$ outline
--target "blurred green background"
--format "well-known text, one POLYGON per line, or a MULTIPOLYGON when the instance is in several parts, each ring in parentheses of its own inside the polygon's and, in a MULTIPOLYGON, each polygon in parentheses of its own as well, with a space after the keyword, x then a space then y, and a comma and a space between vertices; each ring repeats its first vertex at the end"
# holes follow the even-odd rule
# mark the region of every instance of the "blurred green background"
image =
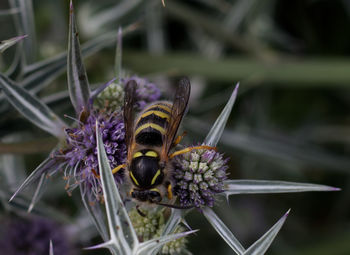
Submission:
MULTIPOLYGON (((165 98, 171 98, 178 79, 185 75, 189 77, 193 86, 189 111, 184 121, 183 129, 188 131, 187 144, 200 142, 223 107, 236 83, 240 82, 239 95, 219 148, 230 159, 230 178, 280 180, 325 184, 341 188, 342 192, 265 195, 239 195, 231 197, 228 206, 223 199, 215 210, 246 248, 271 227, 288 208, 292 208, 291 214, 267 254, 276 255, 345 255, 350 254, 350 89, 350 0, 297 0, 293 1, 271 0, 165 0, 165 8, 159 0, 106 0, 96 1, 74 0, 81 43, 88 43, 109 34, 111 39, 85 60, 90 84, 103 83, 113 78, 115 47, 114 39, 120 26, 128 30, 123 39, 123 68, 129 73, 147 77, 162 89, 165 98)), ((54 145, 54 140, 23 119, 11 108, 2 114, 0 128, 0 151, 2 155, 16 153, 11 158, 29 172, 35 168, 54 145), (10 137, 17 131, 15 141, 10 137)), ((33 6, 37 47, 33 54, 36 61, 50 58, 66 50, 68 29, 68 1, 46 0, 33 0, 33 6)), ((197 212, 192 212, 188 219, 190 226, 201 231, 189 238, 188 248, 195 254, 233 254, 226 244, 197 212)), ((79 222, 81 204, 78 191, 69 198, 64 191, 64 183, 57 178, 49 188, 43 199, 45 203, 57 209, 75 225, 79 222)), ((37 94, 50 102, 50 94, 56 98, 50 106, 61 115, 72 111, 64 92, 67 88, 65 72, 61 70, 61 74, 37 94)), ((0 40, 18 35, 11 15, 0 12, 0 40)), ((0 67, 2 71, 7 70, 15 57, 15 46, 0 56, 0 67)), ((86 247, 100 240, 89 237, 75 239, 78 247, 86 247)), ((24 179, 14 171, 15 187, 24 179)), ((6 0, 1 0, 0 11, 10 8, 6 0)), ((97 254, 82 250, 81 254, 97 254)))

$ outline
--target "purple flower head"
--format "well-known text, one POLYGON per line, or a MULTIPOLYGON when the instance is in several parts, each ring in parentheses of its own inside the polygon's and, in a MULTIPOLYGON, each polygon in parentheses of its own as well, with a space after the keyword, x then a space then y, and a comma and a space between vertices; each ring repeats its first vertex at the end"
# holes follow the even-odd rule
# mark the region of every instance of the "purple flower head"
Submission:
POLYGON ((152 83, 147 81, 146 79, 135 76, 131 76, 133 77, 123 79, 121 80, 125 88, 125 86, 130 80, 134 80, 137 84, 136 95, 136 100, 137 108, 140 110, 144 108, 147 104, 155 101, 159 99, 161 95, 161 93, 159 89, 156 85, 152 83))
POLYGON ((47 219, 39 218, 32 218, 28 219, 13 219, 1 223, 0 240, 1 254, 16 255, 49 255, 49 245, 51 239, 52 241, 55 255, 68 255, 73 254, 72 248, 73 248, 69 241, 69 238, 62 227, 57 223, 47 219))
MULTIPOLYGON (((65 158, 64 159, 67 163, 66 165, 65 176, 68 181, 67 188, 69 191, 73 189, 81 183, 85 184, 87 188, 91 190, 98 201, 101 198, 102 192, 100 183, 98 162, 96 144, 96 129, 95 131, 96 119, 100 125, 102 137, 107 155, 109 160, 111 169, 113 169, 119 165, 124 163, 126 159, 126 150, 124 124, 121 112, 110 113, 99 111, 101 112, 93 112, 89 115, 84 123, 78 123, 78 127, 72 128, 68 128, 65 130, 67 147, 57 156, 65 158)), ((123 174, 121 170, 118 173, 114 175, 117 182, 122 183, 123 174)))
POLYGON ((228 159, 223 159, 223 155, 213 150, 197 149, 177 157, 174 160, 175 171, 173 176, 176 184, 174 188, 175 194, 179 197, 179 201, 182 206, 188 206, 193 205, 198 208, 206 206, 213 207, 215 200, 215 195, 218 193, 223 192, 223 182, 226 178, 227 174, 226 173, 228 159))
MULTIPOLYGON (((96 129, 95 131, 96 120, 100 124, 103 141, 111 169, 125 163, 127 150, 125 142, 125 133, 121 105, 124 96, 123 87, 130 79, 134 79, 138 85, 136 92, 136 99, 137 109, 141 109, 147 104, 160 98, 160 90, 153 84, 141 78, 134 77, 129 79, 124 80, 121 85, 113 83, 99 94, 95 101, 95 109, 91 108, 89 112, 82 112, 78 114, 79 118, 84 120, 78 120, 75 127, 65 129, 66 141, 65 147, 53 154, 59 162, 63 162, 65 178, 68 182, 66 188, 69 192, 79 185, 84 183, 84 192, 89 191, 97 201, 102 198, 102 192, 100 179, 96 145, 96 129), (116 98, 112 95, 118 95, 116 98)), ((121 169, 115 176, 116 182, 121 183, 123 180, 123 172, 121 169)))

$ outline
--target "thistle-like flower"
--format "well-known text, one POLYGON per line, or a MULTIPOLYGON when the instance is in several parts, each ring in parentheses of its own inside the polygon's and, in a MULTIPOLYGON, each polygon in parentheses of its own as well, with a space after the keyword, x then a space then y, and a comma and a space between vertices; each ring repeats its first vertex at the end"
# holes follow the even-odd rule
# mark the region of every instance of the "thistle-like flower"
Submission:
POLYGON ((13 219, 2 222, 0 232, 0 240, 1 254, 18 255, 49 255, 49 245, 51 239, 54 244, 54 254, 61 255, 66 255, 73 254, 73 247, 64 228, 52 220, 40 218, 31 218, 27 219, 13 219))
MULTIPOLYGON (((80 52, 80 46, 75 21, 72 1, 70 7, 70 21, 68 55, 68 85, 70 97, 78 119, 70 128, 50 109, 23 86, 18 85, 5 75, 0 74, 0 84, 3 93, 14 107, 37 126, 54 135, 61 140, 61 147, 53 152, 24 182, 14 195, 36 180, 41 179, 37 191, 41 191, 40 187, 46 180, 45 176, 59 170, 64 171, 71 189, 79 185, 99 199, 104 194, 108 226, 105 225, 105 219, 98 203, 86 203, 84 190, 82 194, 84 203, 105 242, 93 248, 109 248, 112 254, 154 254, 160 252, 173 254, 182 252, 185 242, 183 237, 196 231, 189 231, 182 233, 183 229, 179 224, 184 221, 187 210, 171 209, 170 216, 165 219, 161 210, 152 215, 149 211, 145 219, 132 210, 129 217, 124 201, 116 184, 122 180, 122 172, 112 176, 112 168, 125 162, 126 149, 123 140, 124 136, 120 105, 123 100, 121 87, 130 80, 121 79, 97 99, 100 101, 93 107, 92 101, 102 89, 91 92, 80 52)), ((220 153, 210 150, 194 150, 174 159, 175 169, 173 175, 175 184, 174 191, 182 207, 195 205, 202 214, 236 254, 264 254, 284 223, 289 211, 264 235, 250 247, 244 248, 211 208, 214 204, 216 194, 228 195, 247 193, 258 193, 316 191, 336 191, 336 188, 320 185, 278 181, 232 180, 226 179, 227 160, 220 153)), ((205 145, 216 146, 221 136, 237 95, 237 87, 204 141, 205 145)), ((159 98, 160 93, 155 85, 137 77, 132 77, 138 85, 136 93, 137 108, 141 109, 148 103, 159 98)))
MULTIPOLYGON (((172 255, 177 254, 184 254, 185 250, 187 254, 192 254, 186 250, 186 245, 188 242, 188 240, 186 236, 185 236, 167 243, 163 246, 161 250, 161 254, 168 254, 172 255)), ((174 231, 173 233, 176 234, 184 233, 186 230, 182 225, 178 225, 174 231)), ((164 227, 166 225, 163 225, 163 227, 158 229, 158 230, 155 236, 153 237, 161 237, 163 233, 164 227)))
POLYGON ((226 172, 228 159, 223 159, 223 155, 213 150, 196 149, 181 156, 175 157, 174 163, 175 169, 174 174, 174 178, 176 181, 176 186, 174 187, 175 193, 179 198, 179 202, 183 206, 195 205, 195 207, 200 208, 206 206, 213 207, 215 200, 215 195, 224 191, 224 184, 223 182, 226 178, 226 172))
MULTIPOLYGON (((65 147, 54 154, 58 157, 63 157, 65 162, 67 162, 67 166, 66 169, 70 172, 65 172, 65 178, 68 179, 67 189, 71 190, 79 184, 84 183, 91 189, 97 199, 100 200, 101 192, 100 181, 97 177, 99 174, 99 169, 97 157, 95 129, 95 124, 97 120, 101 125, 102 136, 107 155, 112 169, 125 162, 126 156, 126 151, 124 125, 122 117, 120 112, 108 113, 107 112, 95 111, 88 116, 85 122, 79 122, 77 126, 78 127, 65 129, 66 137, 66 143, 65 147), (70 186, 71 180, 74 180, 71 185, 70 186)), ((123 172, 121 170, 118 174, 114 175, 117 182, 122 183, 123 172)))
MULTIPOLYGON (((56 136, 60 141, 58 146, 44 162, 34 171, 32 176, 18 189, 12 198, 32 182, 44 174, 50 175, 60 170, 64 172, 64 177, 67 181, 66 189, 69 193, 77 186, 81 185, 84 197, 88 191, 89 200, 101 200, 102 193, 99 175, 100 171, 97 160, 96 143, 96 134, 95 121, 101 123, 104 146, 108 156, 110 167, 113 168, 124 163, 126 159, 126 151, 124 126, 121 106, 124 101, 124 85, 130 80, 135 80, 137 85, 136 109, 141 109, 147 104, 159 98, 161 93, 156 85, 136 76, 126 79, 120 79, 116 82, 112 81, 98 88, 94 91, 91 91, 84 66, 81 60, 80 49, 79 41, 73 9, 73 4, 71 3, 70 25, 68 51, 67 68, 68 87, 70 98, 76 114, 75 122, 69 127, 41 101, 29 95, 28 91, 20 87, 5 76, 0 76, 0 83, 8 97, 12 93, 14 88, 23 99, 14 98, 10 99, 11 103, 36 125, 56 136), (23 104, 30 105, 29 111, 23 104)), ((117 182, 121 183, 123 179, 123 170, 113 177, 117 182)), ((118 43, 121 43, 121 31, 118 35, 118 43)))
POLYGON ((161 95, 161 93, 159 89, 155 84, 150 82, 146 79, 137 76, 133 76, 129 78, 122 79, 122 82, 124 86, 131 80, 135 81, 137 85, 135 103, 137 109, 140 110, 144 108, 147 104, 155 101, 159 99, 161 95))
POLYGON ((123 105, 124 91, 124 87, 123 85, 119 83, 113 82, 98 95, 94 102, 95 107, 101 109, 105 108, 110 111, 114 112, 115 111, 120 111, 123 105))
MULTIPOLYGON (((137 235, 140 241, 146 241, 150 240, 154 238, 161 237, 165 226, 166 220, 164 215, 166 210, 163 207, 161 210, 155 211, 147 211, 147 214, 144 216, 140 215, 136 209, 132 209, 129 213, 130 218, 137 235)), ((163 246, 161 250, 161 254, 183 254, 186 249, 187 237, 183 237, 178 239, 177 239, 167 243, 163 246)), ((182 225, 178 225, 174 232, 175 234, 184 232, 186 229, 182 225)))
MULTIPOLYGON (((95 108, 103 107, 99 109, 92 109, 87 113, 81 113, 77 115, 88 114, 85 120, 77 120, 76 127, 65 129, 66 141, 66 145, 57 152, 53 154, 59 161, 63 158, 66 163, 65 177, 68 181, 66 188, 69 192, 82 183, 87 185, 88 190, 92 191, 98 201, 101 197, 101 187, 99 177, 99 170, 96 147, 96 135, 95 125, 96 121, 101 124, 102 130, 102 137, 108 158, 112 169, 124 163, 126 159, 126 152, 124 124, 121 107, 123 101, 124 92, 121 92, 120 87, 125 87, 124 83, 121 85, 113 83, 102 91, 98 98, 95 108)), ((135 76, 135 77, 123 80, 126 82, 133 80, 137 81, 137 90, 136 107, 139 111, 148 103, 152 102, 160 98, 160 91, 155 84, 147 82, 146 80, 135 76)), ((117 182, 121 183, 123 179, 123 171, 119 171, 115 178, 117 182)))
POLYGON ((106 109, 110 111, 120 111, 123 105, 124 91, 126 85, 129 81, 134 80, 137 85, 136 93, 135 104, 137 110, 142 110, 147 104, 155 101, 159 99, 161 95, 161 92, 157 86, 153 83, 144 78, 136 76, 132 76, 128 78, 121 78, 120 83, 114 82, 112 83, 99 94, 94 102, 96 107, 106 109))

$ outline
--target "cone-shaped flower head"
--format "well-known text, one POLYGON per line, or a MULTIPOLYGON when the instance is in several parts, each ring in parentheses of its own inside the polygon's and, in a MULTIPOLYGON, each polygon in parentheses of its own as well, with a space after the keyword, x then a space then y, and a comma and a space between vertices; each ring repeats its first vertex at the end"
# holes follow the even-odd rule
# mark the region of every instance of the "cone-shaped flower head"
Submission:
MULTIPOLYGON (((108 113, 100 111, 97 111, 89 115, 84 123, 80 122, 76 128, 69 128, 65 130, 67 146, 62 152, 62 155, 67 162, 69 171, 65 174, 68 179, 74 178, 74 182, 70 188, 74 188, 78 183, 85 182, 95 195, 98 200, 99 200, 101 194, 100 181, 97 177, 99 174, 99 170, 96 145, 96 130, 95 132, 96 119, 101 125, 101 133, 105 148, 110 164, 111 169, 125 162, 126 158, 126 150, 124 124, 121 112, 108 113)), ((120 183, 122 180, 122 170, 115 175, 116 181, 120 183)))
MULTIPOLYGON (((146 241, 161 236, 165 225, 165 219, 164 214, 166 209, 163 208, 162 210, 154 211, 146 211, 146 216, 142 216, 138 213, 136 209, 131 210, 129 213, 130 218, 140 241, 146 241)), ((186 249, 187 238, 183 237, 167 243, 162 247, 160 254, 169 254, 173 255, 178 254, 183 254, 186 249)), ((175 229, 174 234, 184 232, 185 228, 179 224, 175 229)))
POLYGON ((198 208, 205 206, 213 207, 215 200, 215 195, 218 193, 223 192, 223 182, 226 178, 226 172, 228 159, 223 159, 223 155, 213 150, 197 149, 199 150, 193 150, 181 156, 176 157, 174 161, 175 170, 174 173, 174 177, 176 185, 174 188, 175 193, 179 198, 180 205, 187 206, 193 205, 198 208))
MULTIPOLYGON (((95 109, 88 113, 86 119, 77 122, 76 127, 65 129, 66 139, 66 146, 56 154, 57 157, 65 160, 67 164, 65 172, 65 177, 68 181, 66 188, 70 191, 83 182, 88 189, 92 191, 98 201, 100 200, 102 193, 100 181, 98 177, 99 173, 96 145, 96 134, 95 127, 96 119, 101 126, 102 137, 107 155, 109 160, 111 169, 126 162, 126 157, 125 132, 122 111, 122 105, 124 101, 124 87, 127 82, 132 79, 137 82, 136 99, 136 106, 139 111, 147 104, 159 99, 160 95, 160 90, 153 84, 141 78, 135 77, 123 80, 121 84, 112 83, 98 95, 96 102, 94 103, 95 109)), ((119 171, 115 176, 116 181, 122 183, 123 171, 119 171)))
POLYGON ((102 109, 105 108, 110 111, 120 111, 123 105, 124 92, 124 88, 123 84, 119 84, 119 83, 114 82, 111 84, 98 95, 94 102, 94 105, 98 108, 102 109))
POLYGON ((133 77, 122 79, 120 83, 114 82, 111 84, 98 95, 94 103, 95 107, 102 109, 106 109, 110 111, 120 111, 123 105, 124 91, 125 86, 130 80, 134 80, 137 84, 136 95, 136 108, 141 111, 147 104, 155 101, 159 99, 161 95, 159 88, 154 84, 143 78, 136 76, 131 76, 133 77))
POLYGON ((139 110, 143 109, 148 103, 153 102, 159 99, 161 95, 161 93, 158 87, 154 84, 143 78, 141 78, 137 76, 132 76, 132 77, 124 79, 122 79, 122 82, 124 86, 131 80, 133 80, 137 83, 136 96, 136 105, 139 110))

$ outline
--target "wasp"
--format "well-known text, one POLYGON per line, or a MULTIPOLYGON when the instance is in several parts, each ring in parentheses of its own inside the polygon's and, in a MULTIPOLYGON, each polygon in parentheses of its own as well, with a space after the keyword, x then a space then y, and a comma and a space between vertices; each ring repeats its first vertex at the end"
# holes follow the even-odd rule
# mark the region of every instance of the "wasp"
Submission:
POLYGON ((184 135, 176 137, 177 132, 183 117, 186 111, 190 95, 191 86, 188 78, 182 78, 176 90, 173 102, 165 101, 159 101, 147 106, 134 120, 134 108, 137 83, 133 79, 126 84, 125 90, 124 107, 123 111, 124 117, 125 133, 125 137, 127 148, 127 158, 126 163, 118 166, 112 170, 113 174, 117 172, 121 169, 127 169, 127 174, 131 188, 129 193, 134 200, 139 203, 156 204, 177 208, 185 208, 171 204, 161 203, 165 197, 170 201, 174 202, 172 189, 173 185, 171 180, 172 168, 171 159, 181 154, 186 153, 194 149, 211 149, 215 148, 206 145, 191 147, 172 152, 184 135))

